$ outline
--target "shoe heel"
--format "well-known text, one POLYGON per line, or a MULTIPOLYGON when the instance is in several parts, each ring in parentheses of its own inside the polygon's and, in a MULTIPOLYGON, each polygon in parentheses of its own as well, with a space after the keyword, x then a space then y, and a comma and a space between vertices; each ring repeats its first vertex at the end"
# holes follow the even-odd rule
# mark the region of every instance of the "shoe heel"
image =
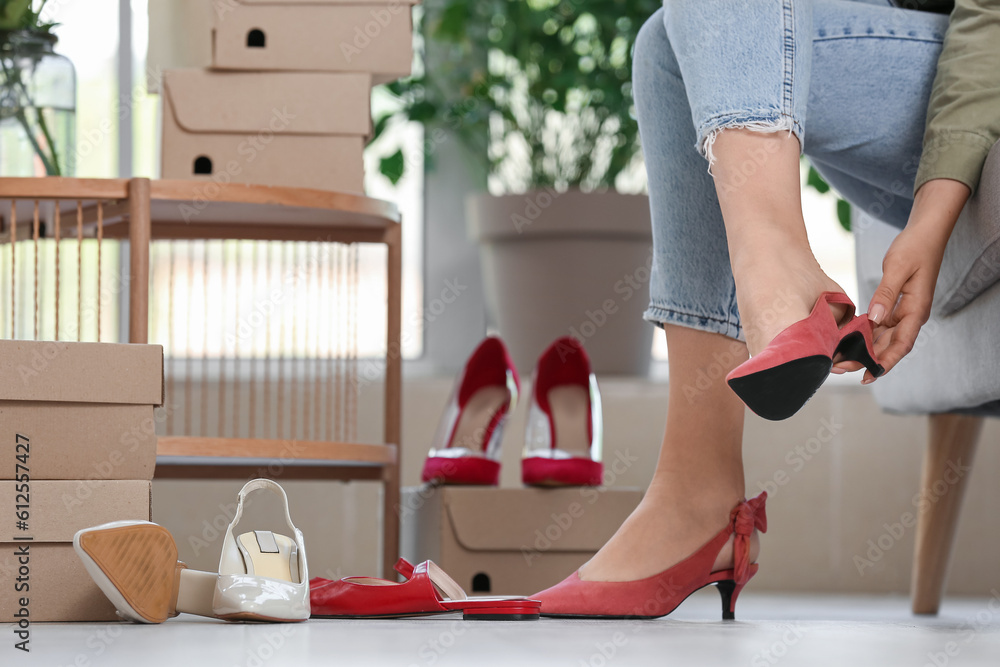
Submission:
POLYGON ((717 583, 716 586, 721 596, 722 608, 722 620, 735 620, 735 606, 739 595, 744 587, 744 585, 737 585, 735 581, 731 580, 724 580, 717 583))
POLYGON ((844 360, 856 361, 864 365, 869 372, 876 378, 884 374, 885 370, 875 359, 872 336, 872 326, 866 314, 857 317, 842 330, 844 335, 837 347, 835 354, 840 354, 844 360))

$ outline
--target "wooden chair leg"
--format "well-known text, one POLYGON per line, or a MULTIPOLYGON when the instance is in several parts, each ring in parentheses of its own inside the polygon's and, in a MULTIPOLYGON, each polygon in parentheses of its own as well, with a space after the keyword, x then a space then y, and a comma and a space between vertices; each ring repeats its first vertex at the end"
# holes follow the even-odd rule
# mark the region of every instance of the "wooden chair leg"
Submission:
POLYGON ((944 591, 961 505, 984 418, 952 414, 936 414, 929 417, 929 441, 923 466, 919 512, 911 587, 912 609, 915 614, 937 614, 944 591))

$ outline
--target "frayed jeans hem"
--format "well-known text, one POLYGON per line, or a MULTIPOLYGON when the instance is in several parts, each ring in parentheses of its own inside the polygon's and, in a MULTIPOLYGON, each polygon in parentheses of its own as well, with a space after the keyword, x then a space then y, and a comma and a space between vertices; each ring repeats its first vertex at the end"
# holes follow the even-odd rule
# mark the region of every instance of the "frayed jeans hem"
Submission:
MULTIPOLYGON (((716 160, 713 150, 714 144, 721 132, 728 129, 740 129, 763 133, 787 132, 789 137, 793 135, 798 139, 801 153, 803 142, 803 128, 801 123, 791 116, 770 110, 752 112, 748 111, 726 113, 714 117, 703 123, 698 132, 697 150, 708 162, 710 171, 716 160)), ((754 156, 749 156, 749 159, 760 161, 754 156)))

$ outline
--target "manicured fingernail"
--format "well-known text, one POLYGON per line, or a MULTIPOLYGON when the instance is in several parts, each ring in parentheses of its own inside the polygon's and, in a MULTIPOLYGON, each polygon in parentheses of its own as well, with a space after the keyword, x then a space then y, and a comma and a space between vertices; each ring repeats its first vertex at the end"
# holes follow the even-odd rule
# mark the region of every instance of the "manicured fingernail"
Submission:
POLYGON ((880 324, 885 315, 885 308, 880 304, 875 304, 871 309, 868 314, 869 319, 876 324, 880 324))
POLYGON ((872 383, 876 380, 875 379, 869 376, 867 376, 862 380, 861 384, 863 385, 867 385, 872 383))
POLYGON ((831 369, 831 373, 836 374, 843 374, 846 372, 845 370, 840 368, 835 367, 831 369))

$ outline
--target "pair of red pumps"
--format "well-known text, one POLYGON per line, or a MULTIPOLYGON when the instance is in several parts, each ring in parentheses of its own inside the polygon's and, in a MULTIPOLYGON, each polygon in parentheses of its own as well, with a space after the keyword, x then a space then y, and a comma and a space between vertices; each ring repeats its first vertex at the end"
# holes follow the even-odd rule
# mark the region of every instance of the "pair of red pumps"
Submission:
MULTIPOLYGON (((522 481, 528 486, 600 486, 603 477, 601 404, 599 389, 584 347, 573 337, 563 337, 552 343, 539 358, 534 375, 522 462, 522 481)), ((437 434, 422 471, 422 481, 461 485, 498 485, 500 472, 500 449, 505 422, 516 405, 520 384, 517 371, 503 342, 498 337, 487 337, 474 351, 466 363, 440 421, 437 434)))

